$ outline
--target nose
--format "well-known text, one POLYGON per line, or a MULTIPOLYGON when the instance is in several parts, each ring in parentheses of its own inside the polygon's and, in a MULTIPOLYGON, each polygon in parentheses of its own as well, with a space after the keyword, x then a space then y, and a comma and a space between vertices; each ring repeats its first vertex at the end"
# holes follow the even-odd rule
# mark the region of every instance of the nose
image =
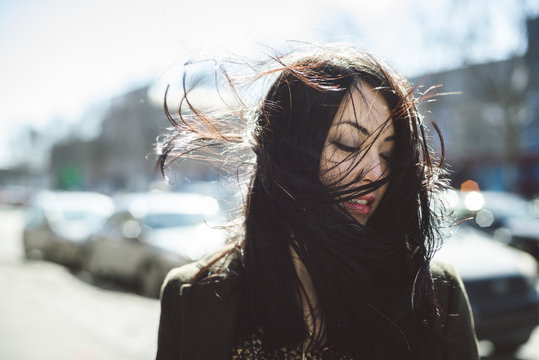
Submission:
POLYGON ((366 167, 364 169, 364 180, 368 182, 373 182, 382 179, 385 174, 386 165, 385 167, 384 161, 380 156, 376 154, 377 155, 371 155, 366 163, 366 167))

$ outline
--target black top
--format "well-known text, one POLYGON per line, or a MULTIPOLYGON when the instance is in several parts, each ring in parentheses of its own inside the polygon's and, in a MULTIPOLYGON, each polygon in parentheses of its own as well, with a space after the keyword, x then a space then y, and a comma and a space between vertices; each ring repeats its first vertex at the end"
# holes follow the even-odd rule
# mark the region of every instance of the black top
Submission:
POLYGON ((262 341, 259 333, 253 333, 247 338, 239 341, 232 349, 232 360, 249 360, 253 359, 262 360, 301 360, 305 359, 322 360, 353 360, 352 356, 340 353, 332 347, 328 346, 322 348, 310 350, 305 350, 301 348, 291 348, 283 347, 273 351, 264 349, 262 346, 262 341))

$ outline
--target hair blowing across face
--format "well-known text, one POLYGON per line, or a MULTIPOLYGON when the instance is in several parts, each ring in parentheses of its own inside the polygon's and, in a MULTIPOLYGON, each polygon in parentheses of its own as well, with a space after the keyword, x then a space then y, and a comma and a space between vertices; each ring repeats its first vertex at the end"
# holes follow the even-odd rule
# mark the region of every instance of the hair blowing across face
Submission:
MULTIPOLYGON (((262 328, 264 347, 275 348, 285 346, 296 347, 308 339, 312 346, 328 344, 361 359, 441 359, 440 331, 435 297, 428 265, 437 246, 440 219, 432 210, 438 191, 444 188, 443 170, 432 160, 413 90, 405 79, 367 53, 345 45, 311 46, 307 49, 271 59, 272 69, 260 73, 256 78, 273 77, 273 82, 255 109, 231 110, 228 114, 216 116, 199 110, 191 104, 184 82, 184 98, 176 115, 171 115, 165 102, 166 112, 174 128, 161 147, 159 164, 163 172, 169 161, 184 157, 204 157, 202 150, 214 150, 212 159, 220 158, 235 169, 245 169, 250 179, 243 212, 241 235, 235 238, 243 266, 243 303, 239 337, 262 328), (390 171, 377 181, 361 183, 362 171, 352 180, 323 184, 320 178, 320 158, 327 134, 341 104, 350 100, 351 91, 363 89, 365 84, 382 96, 390 111, 396 139, 389 162, 390 171), (360 224, 343 210, 342 202, 371 192, 384 184, 388 185, 384 197, 366 224, 360 224), (307 270, 316 294, 316 304, 307 304, 317 315, 314 334, 309 335, 303 316, 304 291, 291 258, 292 248, 307 270)), ((231 77, 223 69, 222 76, 234 91, 235 85, 231 77)), ((362 157, 371 145, 366 142, 354 156, 362 157)))

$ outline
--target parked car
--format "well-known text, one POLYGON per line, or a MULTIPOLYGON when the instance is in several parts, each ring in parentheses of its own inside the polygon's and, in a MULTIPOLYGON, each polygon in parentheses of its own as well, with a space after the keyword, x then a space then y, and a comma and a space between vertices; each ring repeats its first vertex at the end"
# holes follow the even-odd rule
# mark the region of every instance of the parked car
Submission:
POLYGON ((456 195, 454 203, 455 214, 459 219, 472 218, 468 224, 488 233, 493 235, 495 239, 499 240, 529 253, 539 260, 539 217, 535 211, 532 202, 528 201, 516 194, 492 191, 484 191, 480 192, 469 192, 459 193, 455 192, 456 195))
POLYGON ((26 206, 31 198, 35 191, 32 188, 18 185, 8 185, 0 188, 0 205, 15 206, 26 206))
POLYGON ((522 251, 492 240, 490 235, 465 225, 461 225, 436 254, 435 259, 440 260, 453 265, 461 276, 469 297, 473 312, 478 339, 490 340, 494 345, 496 350, 502 352, 512 352, 527 341, 534 328, 539 324, 539 297, 537 289, 537 263, 533 257, 522 251))
POLYGON ((221 214, 218 203, 214 198, 199 194, 181 193, 145 193, 125 195, 116 199, 117 206, 115 212, 108 220, 102 230, 94 235, 89 244, 84 268, 92 275, 111 278, 136 285, 145 296, 157 297, 166 273, 173 268, 197 260, 224 245, 225 237, 224 231, 212 227, 220 220, 221 214))
POLYGON ((91 233, 99 230, 108 216, 113 212, 114 205, 111 197, 95 192, 74 192, 44 191, 37 194, 31 201, 27 209, 23 233, 23 245, 26 258, 31 259, 41 259, 53 261, 73 267, 79 267, 82 261, 83 247, 91 233))

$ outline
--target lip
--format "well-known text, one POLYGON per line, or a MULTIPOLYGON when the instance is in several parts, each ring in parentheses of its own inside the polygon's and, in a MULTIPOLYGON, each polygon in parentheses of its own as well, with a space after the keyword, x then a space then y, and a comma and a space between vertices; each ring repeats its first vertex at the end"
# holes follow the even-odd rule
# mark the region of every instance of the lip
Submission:
POLYGON ((362 200, 366 200, 368 204, 360 204, 349 201, 345 201, 344 204, 347 209, 356 214, 361 215, 368 215, 371 213, 373 202, 374 204, 375 197, 372 195, 366 195, 355 199, 362 200))

